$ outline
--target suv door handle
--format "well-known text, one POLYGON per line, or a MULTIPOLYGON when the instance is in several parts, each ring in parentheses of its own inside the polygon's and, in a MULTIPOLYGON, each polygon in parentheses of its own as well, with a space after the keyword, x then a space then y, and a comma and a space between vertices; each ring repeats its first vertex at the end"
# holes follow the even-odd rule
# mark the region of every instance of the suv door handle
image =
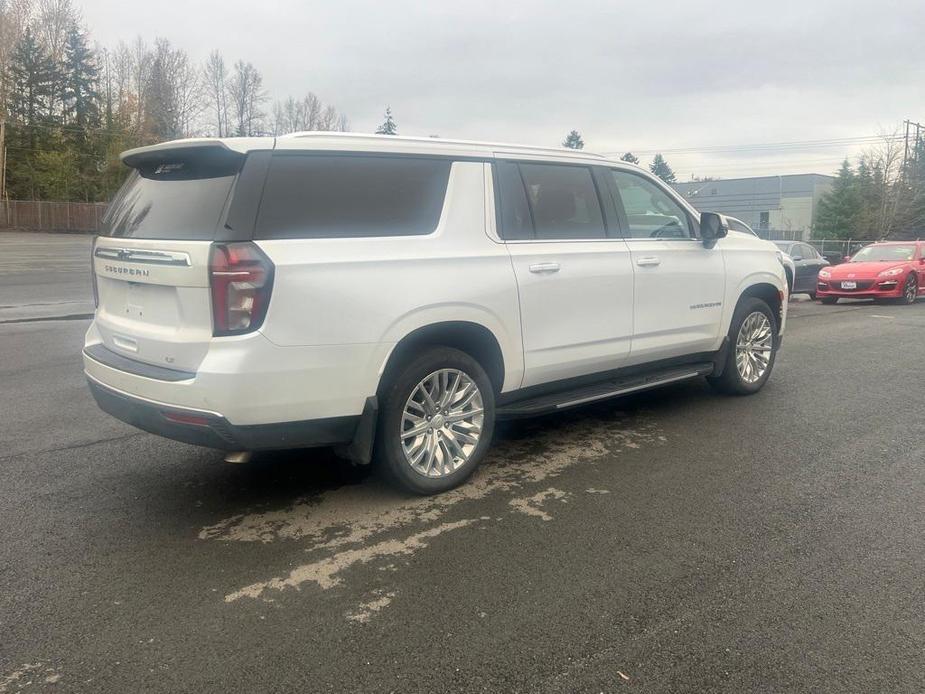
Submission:
POLYGON ((546 273, 554 273, 559 271, 560 267, 558 263, 552 262, 544 263, 533 264, 529 266, 529 272, 539 274, 546 273))
POLYGON ((636 260, 636 264, 643 267, 652 266, 656 266, 660 265, 660 258, 653 256, 646 257, 641 257, 636 260))

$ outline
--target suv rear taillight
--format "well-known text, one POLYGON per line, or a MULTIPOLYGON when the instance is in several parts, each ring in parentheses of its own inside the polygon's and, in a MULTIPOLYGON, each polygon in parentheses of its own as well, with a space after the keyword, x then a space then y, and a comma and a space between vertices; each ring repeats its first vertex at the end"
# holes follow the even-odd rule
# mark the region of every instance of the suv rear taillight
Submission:
POLYGON ((92 291, 95 308, 99 308, 99 299, 98 282, 95 270, 95 250, 98 238, 97 236, 94 236, 90 250, 90 267, 92 291))
POLYGON ((252 242, 213 244, 210 254, 209 272, 210 276, 214 337, 241 334, 257 330, 264 320, 271 295, 274 265, 252 242))

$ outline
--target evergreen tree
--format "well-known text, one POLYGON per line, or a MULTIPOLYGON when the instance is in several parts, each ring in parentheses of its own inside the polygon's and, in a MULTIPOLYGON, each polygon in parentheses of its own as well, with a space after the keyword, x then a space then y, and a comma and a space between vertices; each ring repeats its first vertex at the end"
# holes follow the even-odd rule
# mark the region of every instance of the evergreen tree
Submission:
POLYGON ((676 182, 676 177, 673 171, 661 154, 657 152, 649 168, 652 173, 667 183, 672 183, 676 182))
POLYGON ((623 161, 634 164, 639 165, 639 159, 631 152, 627 152, 619 158, 623 161))
POLYGON ((56 66, 36 40, 31 30, 27 29, 13 51, 6 69, 7 78, 10 89, 8 113, 13 120, 29 127, 50 119, 52 88, 56 75, 56 66))
POLYGON ((86 35, 74 24, 68 32, 64 53, 64 68, 65 82, 64 97, 66 118, 68 122, 82 129, 95 129, 101 125, 100 111, 99 70, 94 53, 88 46, 86 35))
POLYGON ((857 178, 847 158, 843 163, 837 175, 831 191, 825 194, 820 200, 813 232, 817 238, 865 238, 859 232, 859 223, 862 207, 862 201, 859 192, 857 178))
POLYGON ((907 162, 903 177, 896 185, 902 204, 899 206, 896 223, 897 236, 901 234, 904 238, 925 238, 925 140, 919 140, 913 147, 907 162))
POLYGON ((53 86, 56 74, 55 65, 36 39, 32 31, 27 28, 10 55, 9 61, 4 70, 8 89, 8 100, 7 111, 10 122, 7 139, 7 181, 6 194, 13 199, 37 199, 41 194, 41 180, 37 157, 41 150, 53 151, 57 143, 53 140, 54 132, 49 126, 53 123, 51 116, 53 86))
POLYGON ((387 106, 385 113, 385 121, 376 129, 375 133, 383 135, 397 135, 398 133, 397 126, 393 119, 392 115, 391 108, 387 106))
POLYGON ((69 127, 65 130, 66 139, 70 145, 59 164, 69 174, 64 189, 66 197, 61 197, 60 187, 54 191, 46 191, 45 196, 55 199, 77 199, 87 201, 94 200, 104 194, 101 177, 98 168, 106 159, 106 137, 100 130, 102 123, 101 102, 102 98, 99 90, 100 72, 95 53, 89 48, 86 35, 75 23, 69 28, 64 48, 62 72, 64 77, 64 86, 62 93, 65 121, 69 127))
POLYGON ((584 148, 584 142, 578 131, 573 129, 568 134, 562 144, 562 146, 566 148, 579 150, 584 148))
POLYGON ((881 188, 878 184, 875 168, 870 165, 865 157, 860 157, 855 182, 859 204, 859 211, 852 231, 854 236, 858 238, 878 238, 882 235, 879 222, 881 207, 881 188))

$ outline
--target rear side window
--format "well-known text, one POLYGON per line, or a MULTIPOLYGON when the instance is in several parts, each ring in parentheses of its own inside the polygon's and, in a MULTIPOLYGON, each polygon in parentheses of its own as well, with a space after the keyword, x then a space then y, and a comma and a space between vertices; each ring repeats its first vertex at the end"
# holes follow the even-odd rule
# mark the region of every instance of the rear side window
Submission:
POLYGON ((501 222, 501 235, 506 240, 520 240, 534 238, 533 224, 525 190, 519 168, 514 162, 499 162, 497 166, 500 198, 501 222))
POLYGON ((539 240, 596 239, 606 237, 603 215, 591 171, 588 167, 563 165, 501 162, 498 167, 501 202, 502 232, 505 239, 535 238, 539 240))
POLYGON ((444 159, 407 157, 300 154, 277 154, 271 162, 257 220, 256 237, 262 239, 287 238, 321 238, 426 235, 436 230, 443 207, 452 162, 444 159))
POLYGON ((157 154, 157 161, 139 163, 109 207, 103 220, 102 233, 111 236, 150 239, 211 240, 214 236, 243 158, 226 152, 202 152, 190 151, 173 156, 157 154))

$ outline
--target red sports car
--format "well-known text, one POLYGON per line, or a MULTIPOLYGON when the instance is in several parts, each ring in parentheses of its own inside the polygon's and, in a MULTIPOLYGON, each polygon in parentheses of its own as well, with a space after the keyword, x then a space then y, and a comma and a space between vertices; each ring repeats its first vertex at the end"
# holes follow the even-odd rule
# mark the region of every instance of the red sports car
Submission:
POLYGON ((872 244, 861 249, 845 263, 821 269, 818 275, 817 297, 825 304, 835 304, 839 298, 851 298, 898 299, 909 305, 925 292, 925 242, 908 242, 885 242, 872 244))

